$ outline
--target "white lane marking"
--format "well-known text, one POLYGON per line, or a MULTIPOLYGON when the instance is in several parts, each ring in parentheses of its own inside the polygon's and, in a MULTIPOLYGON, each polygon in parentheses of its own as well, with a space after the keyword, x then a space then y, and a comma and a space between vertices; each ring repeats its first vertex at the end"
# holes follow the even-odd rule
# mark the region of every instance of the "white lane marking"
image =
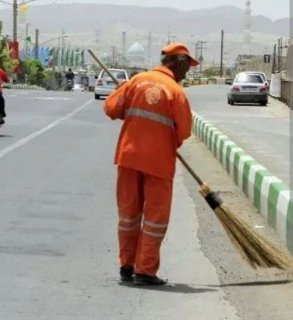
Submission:
POLYGON ((64 97, 33 97, 32 100, 46 100, 65 101, 69 100, 72 98, 64 97))
POLYGON ((94 99, 93 98, 88 101, 79 107, 75 110, 65 116, 58 119, 51 123, 47 126, 21 139, 15 143, 7 147, 0 151, 0 158, 2 158, 9 153, 24 145, 30 141, 46 132, 60 124, 62 122, 68 119, 76 114, 88 106, 94 99))

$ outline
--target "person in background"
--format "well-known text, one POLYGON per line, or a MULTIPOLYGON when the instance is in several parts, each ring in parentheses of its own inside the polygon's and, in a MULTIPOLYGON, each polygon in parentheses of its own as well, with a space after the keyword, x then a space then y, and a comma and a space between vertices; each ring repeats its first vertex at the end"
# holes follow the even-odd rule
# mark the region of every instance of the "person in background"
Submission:
POLYGON ((65 75, 66 82, 65 84, 65 88, 67 91, 71 91, 73 89, 74 85, 74 81, 75 75, 70 67, 68 71, 65 75))
POLYGON ((9 80, 7 74, 4 69, 0 68, 0 125, 5 123, 5 122, 4 118, 6 117, 5 106, 5 100, 3 94, 3 87, 5 82, 9 82, 9 80))
POLYGON ((166 232, 170 216, 173 182, 175 171, 176 151, 191 134, 192 115, 188 100, 180 84, 191 66, 195 66, 199 63, 190 56, 188 49, 183 43, 171 43, 163 48, 161 52, 161 59, 162 65, 156 67, 152 70, 135 75, 128 81, 119 86, 105 101, 104 111, 112 119, 120 119, 124 121, 121 130, 116 150, 115 163, 118 167, 117 184, 117 200, 119 220, 118 227, 120 270, 121 281, 132 281, 136 285, 165 285, 167 281, 157 276, 160 263, 160 248, 166 232))
POLYGON ((66 80, 72 80, 73 81, 75 77, 75 76, 71 68, 69 68, 69 69, 65 76, 66 80))

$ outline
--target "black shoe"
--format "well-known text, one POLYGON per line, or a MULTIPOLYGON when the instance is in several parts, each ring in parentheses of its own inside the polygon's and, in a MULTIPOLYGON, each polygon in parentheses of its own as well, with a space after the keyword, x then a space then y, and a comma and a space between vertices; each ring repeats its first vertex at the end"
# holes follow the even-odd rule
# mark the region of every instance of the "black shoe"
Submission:
POLYGON ((156 276, 151 276, 144 274, 135 274, 134 279, 133 281, 135 285, 163 285, 167 284, 167 280, 165 280, 161 279, 156 276))
POLYGON ((0 118, 0 125, 4 124, 5 122, 5 121, 1 116, 0 118))
POLYGON ((120 268, 120 275, 121 281, 130 282, 128 281, 133 281, 134 269, 132 266, 125 266, 120 268))

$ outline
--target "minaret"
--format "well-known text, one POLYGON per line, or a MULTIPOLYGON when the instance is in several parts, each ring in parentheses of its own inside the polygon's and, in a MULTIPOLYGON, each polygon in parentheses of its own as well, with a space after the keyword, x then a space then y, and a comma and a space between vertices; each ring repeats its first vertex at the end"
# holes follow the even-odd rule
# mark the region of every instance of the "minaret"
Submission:
POLYGON ((252 26, 251 19, 251 2, 250 0, 246 0, 245 5, 245 10, 244 25, 243 38, 244 46, 244 50, 245 54, 250 54, 251 48, 252 37, 251 30, 251 24, 252 26))

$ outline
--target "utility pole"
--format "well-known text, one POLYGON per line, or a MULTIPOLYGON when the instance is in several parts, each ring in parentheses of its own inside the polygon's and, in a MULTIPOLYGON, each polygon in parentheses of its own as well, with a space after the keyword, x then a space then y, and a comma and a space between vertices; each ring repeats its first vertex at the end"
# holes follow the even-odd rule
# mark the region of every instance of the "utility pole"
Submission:
POLYGON ((26 23, 26 27, 25 40, 25 59, 29 58, 28 57, 28 49, 29 33, 29 27, 30 23, 26 23))
POLYGON ((123 67, 126 63, 126 57, 125 59, 126 55, 126 31, 123 31, 122 34, 122 55, 121 64, 123 67))
POLYGON ((61 43, 61 61, 62 71, 65 72, 64 54, 65 52, 65 32, 66 31, 62 30, 61 43))
POLYGON ((167 44, 170 44, 171 42, 171 36, 170 31, 168 31, 167 36, 167 44))
POLYGON ((200 51, 199 61, 200 63, 200 73, 202 73, 203 56, 203 48, 204 50, 203 46, 206 42, 207 41, 203 41, 199 40, 198 42, 197 40, 198 48, 200 51))
POLYGON ((276 43, 274 46, 273 56, 272 71, 273 75, 274 74, 276 69, 276 51, 277 47, 276 49, 276 43))
POLYGON ((17 11, 18 7, 17 0, 13 0, 13 41, 16 42, 17 40, 17 11))
POLYGON ((111 46, 112 52, 112 62, 114 68, 115 65, 115 60, 116 48, 114 45, 112 48, 111 46))
POLYGON ((282 38, 279 38, 278 41, 278 72, 282 72, 282 48, 283 50, 282 43, 282 38))
POLYGON ((223 57, 224 41, 224 32, 225 31, 221 30, 221 52, 220 67, 220 78, 222 78, 223 74, 223 57))
POLYGON ((36 29, 35 32, 35 59, 38 59, 39 49, 39 29, 36 29))

